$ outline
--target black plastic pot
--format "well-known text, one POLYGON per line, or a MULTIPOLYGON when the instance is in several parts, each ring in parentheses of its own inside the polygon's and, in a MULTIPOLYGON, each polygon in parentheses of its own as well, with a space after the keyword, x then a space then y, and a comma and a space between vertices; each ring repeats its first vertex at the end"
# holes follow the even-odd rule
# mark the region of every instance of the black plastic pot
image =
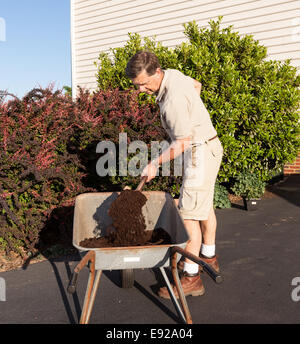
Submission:
POLYGON ((260 197, 259 199, 245 199, 244 197, 243 201, 244 199, 244 205, 246 210, 248 211, 252 211, 257 210, 261 201, 260 197))

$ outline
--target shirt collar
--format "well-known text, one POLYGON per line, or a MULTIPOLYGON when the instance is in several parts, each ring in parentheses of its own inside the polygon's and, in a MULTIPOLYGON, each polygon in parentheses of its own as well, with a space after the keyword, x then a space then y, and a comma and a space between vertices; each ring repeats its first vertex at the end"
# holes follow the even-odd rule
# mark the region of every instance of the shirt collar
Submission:
POLYGON ((168 70, 163 70, 164 74, 160 87, 158 93, 156 97, 156 102, 160 102, 162 98, 166 91, 166 85, 168 77, 168 70))

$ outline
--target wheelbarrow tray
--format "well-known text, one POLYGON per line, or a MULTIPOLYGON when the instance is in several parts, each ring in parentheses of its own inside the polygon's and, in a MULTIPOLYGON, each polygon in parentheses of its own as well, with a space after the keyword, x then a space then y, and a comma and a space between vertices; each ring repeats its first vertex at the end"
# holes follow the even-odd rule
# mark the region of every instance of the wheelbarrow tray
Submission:
POLYGON ((142 193, 146 196, 147 200, 141 211, 145 218, 146 230, 153 230, 157 228, 162 228, 170 235, 172 244, 164 245, 152 245, 124 247, 87 248, 79 245, 81 241, 87 238, 105 236, 107 227, 112 224, 112 218, 107 214, 111 204, 118 196, 120 192, 85 193, 76 197, 75 204, 73 228, 73 246, 77 248, 82 255, 91 250, 95 250, 95 270, 115 270, 159 267, 170 266, 170 251, 173 246, 178 246, 184 249, 189 238, 183 220, 175 203, 171 195, 165 192, 157 191, 143 191, 142 193))

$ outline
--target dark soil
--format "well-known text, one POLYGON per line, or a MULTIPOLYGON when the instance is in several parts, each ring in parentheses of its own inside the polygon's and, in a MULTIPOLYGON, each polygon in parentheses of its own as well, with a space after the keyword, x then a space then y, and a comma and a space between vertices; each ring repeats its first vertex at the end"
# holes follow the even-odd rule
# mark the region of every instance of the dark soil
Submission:
POLYGON ((142 213, 142 208, 148 199, 140 191, 130 190, 123 190, 112 204, 108 212, 113 221, 112 226, 112 230, 106 236, 98 238, 89 238, 80 242, 80 246, 89 248, 108 247, 120 247, 135 246, 159 244, 171 244, 171 237, 163 229, 159 228, 152 231, 146 230, 145 218, 142 213))
POLYGON ((147 232, 145 236, 145 237, 149 239, 139 244, 126 244, 120 243, 122 244, 115 244, 117 243, 111 241, 110 237, 106 237, 92 238, 86 239, 80 242, 80 247, 93 248, 116 247, 138 246, 159 245, 168 245, 172 243, 169 234, 164 230, 160 228, 158 228, 152 231, 145 231, 147 232))

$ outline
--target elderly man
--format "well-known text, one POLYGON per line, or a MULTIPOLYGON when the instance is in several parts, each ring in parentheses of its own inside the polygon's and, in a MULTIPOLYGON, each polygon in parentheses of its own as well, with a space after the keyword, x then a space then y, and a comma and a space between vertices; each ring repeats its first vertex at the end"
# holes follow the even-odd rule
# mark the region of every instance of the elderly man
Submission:
MULTIPOLYGON (((137 88, 142 92, 155 95, 159 106, 162 125, 170 137, 172 142, 168 149, 160 154, 156 160, 149 163, 143 171, 142 176, 147 176, 147 183, 155 177, 159 166, 168 161, 175 158, 184 152, 189 152, 184 168, 183 181, 180 191, 179 208, 181 214, 190 239, 187 244, 186 250, 193 254, 198 256, 200 251, 200 257, 219 272, 219 267, 215 252, 215 241, 217 222, 213 206, 214 186, 221 162, 223 153, 223 149, 211 121, 209 114, 200 98, 201 84, 177 70, 162 70, 157 56, 150 52, 142 51, 137 53, 131 58, 126 67, 126 74, 137 88)), ((202 296, 205 290, 199 272, 199 265, 187 259, 178 263, 178 269, 182 271, 181 282, 185 295, 202 296)), ((162 298, 170 298, 167 288, 163 286, 158 293, 162 298)), ((173 285, 175 294, 178 298, 177 292, 173 285)))

